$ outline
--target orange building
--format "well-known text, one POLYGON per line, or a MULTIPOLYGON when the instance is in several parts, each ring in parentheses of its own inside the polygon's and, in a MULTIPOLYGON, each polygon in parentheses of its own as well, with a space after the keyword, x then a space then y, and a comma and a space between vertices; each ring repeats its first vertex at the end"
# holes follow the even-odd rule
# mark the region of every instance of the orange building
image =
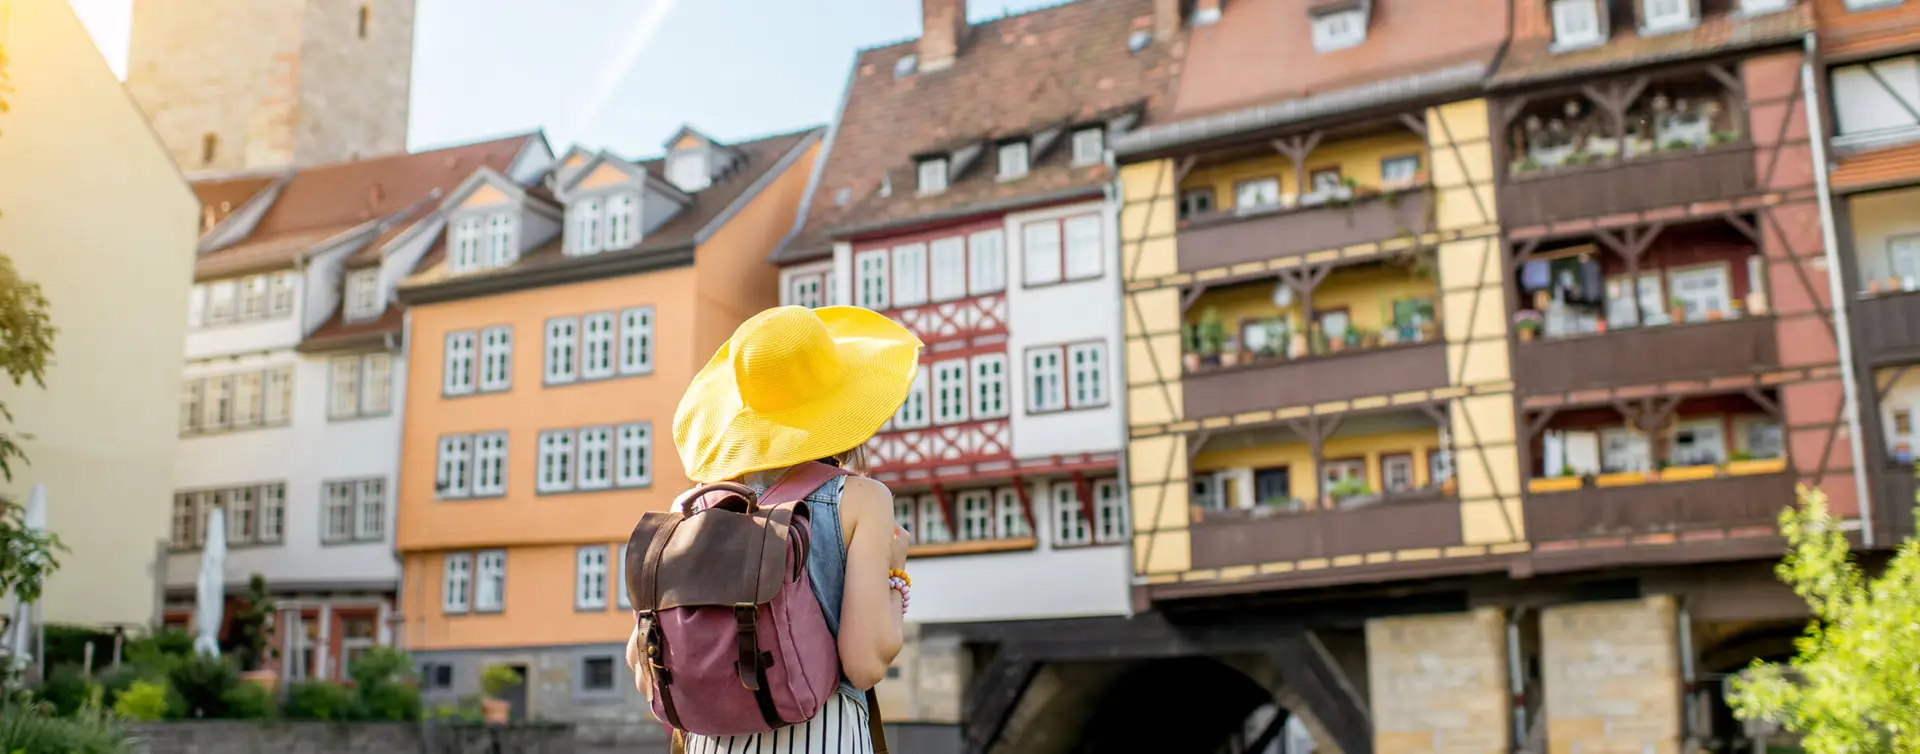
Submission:
POLYGON ((660 159, 637 161, 575 148, 539 175, 523 179, 483 169, 441 200, 442 236, 399 292, 410 306, 406 349, 417 367, 406 389, 396 545, 403 562, 401 642, 422 661, 429 702, 438 703, 476 692, 483 667, 511 666, 529 680, 509 699, 523 716, 638 723, 648 718, 622 659, 631 620, 620 575, 622 542, 642 513, 664 509, 688 484, 669 436, 675 405, 694 372, 747 316, 777 303, 777 275, 767 256, 792 228, 824 132, 811 129, 731 145, 683 128, 660 159))

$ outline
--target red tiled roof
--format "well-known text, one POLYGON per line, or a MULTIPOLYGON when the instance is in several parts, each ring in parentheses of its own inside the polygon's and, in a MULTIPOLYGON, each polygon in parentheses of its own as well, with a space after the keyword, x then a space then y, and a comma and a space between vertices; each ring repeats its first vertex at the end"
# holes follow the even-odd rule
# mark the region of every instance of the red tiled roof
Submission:
MULTIPOLYGON (((212 210, 211 223, 221 222, 274 182, 279 175, 246 175, 199 181, 191 185, 192 189, 203 208, 203 218, 207 208, 212 210)), ((203 222, 202 233, 211 228, 203 222)))
POLYGON ((1109 176, 1104 166, 1070 167, 1070 136, 1063 133, 1046 154, 1035 155, 1026 177, 999 182, 990 141, 1025 136, 1050 128, 1096 122, 1134 108, 1151 115, 1165 106, 1178 65, 1180 42, 1154 41, 1135 53, 1127 45, 1134 32, 1152 34, 1156 0, 1079 0, 974 25, 951 68, 896 77, 896 65, 918 50, 913 40, 859 53, 841 113, 800 233, 773 255, 777 262, 797 262, 826 254, 833 234, 853 228, 906 221, 970 208, 1099 187, 1109 176), (989 146, 942 194, 918 196, 913 158, 969 144, 989 146), (883 175, 890 179, 891 194, 880 196, 883 175))
POLYGON ((1546 0, 1515 0, 1515 35, 1503 60, 1490 82, 1494 87, 1618 70, 1638 65, 1697 58, 1721 52, 1782 44, 1800 40, 1813 26, 1812 8, 1803 4, 1786 11, 1746 17, 1737 13, 1715 13, 1688 30, 1640 36, 1634 17, 1611 19, 1612 38, 1605 45, 1562 52, 1550 51, 1552 31, 1546 17, 1546 0))
POLYGON ((387 229, 375 237, 373 241, 347 258, 344 264, 350 268, 359 267, 378 263, 382 257, 382 250, 393 240, 406 232, 423 219, 432 214, 436 207, 436 203, 422 196, 422 200, 393 219, 387 229))
POLYGON ((404 308, 397 303, 390 303, 379 317, 373 320, 351 323, 344 322, 344 307, 338 307, 330 318, 300 343, 299 351, 317 351, 350 347, 377 342, 382 335, 400 332, 404 319, 404 308))

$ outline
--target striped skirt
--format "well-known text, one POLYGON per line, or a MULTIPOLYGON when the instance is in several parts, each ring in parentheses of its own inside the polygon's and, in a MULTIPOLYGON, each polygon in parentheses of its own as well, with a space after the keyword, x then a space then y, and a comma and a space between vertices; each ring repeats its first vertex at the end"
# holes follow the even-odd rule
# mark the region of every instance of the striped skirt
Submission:
POLYGON ((747 735, 710 737, 690 734, 686 736, 684 749, 687 754, 872 754, 874 750, 867 713, 863 701, 856 701, 842 691, 831 696, 812 720, 763 733, 747 735))

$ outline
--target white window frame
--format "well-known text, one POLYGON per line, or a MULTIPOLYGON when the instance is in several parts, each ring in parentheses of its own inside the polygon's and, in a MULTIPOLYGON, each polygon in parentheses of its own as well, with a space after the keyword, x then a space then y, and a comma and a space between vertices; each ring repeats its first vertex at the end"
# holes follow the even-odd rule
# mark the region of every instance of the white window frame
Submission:
POLYGON ((969 362, 965 359, 954 359, 936 362, 932 365, 934 374, 933 387, 934 423, 941 425, 961 423, 968 421, 971 396, 969 386, 969 362))
POLYGON ((638 194, 631 192, 621 192, 608 197, 606 206, 605 223, 607 230, 605 248, 610 251, 623 250, 633 247, 640 239, 639 225, 641 217, 641 200, 638 194))
POLYGON ((440 499, 459 499, 472 497, 473 456, 474 444, 472 435, 449 435, 440 437, 437 445, 436 468, 436 497, 440 499))
POLYGON ((1844 0, 1844 4, 1847 10, 1855 12, 1895 6, 1902 4, 1905 0, 1844 0))
POLYGON ((919 160, 916 166, 918 193, 925 195, 943 193, 949 186, 949 162, 944 156, 919 160))
POLYGON ((541 431, 538 435, 536 486, 537 492, 543 494, 572 491, 575 486, 576 442, 576 431, 570 429, 541 431))
POLYGON ((1061 221, 1062 255, 1062 277, 1068 281, 1095 279, 1103 276, 1105 251, 1102 216, 1096 213, 1090 213, 1065 218, 1061 221))
POLYGON ((916 503, 920 529, 914 532, 915 541, 934 544, 953 542, 953 533, 949 530, 944 514, 941 509, 938 497, 933 495, 926 495, 917 498, 916 503))
POLYGON ((343 356, 331 359, 329 365, 329 418, 334 420, 354 418, 360 415, 360 387, 363 369, 361 356, 343 356))
POLYGON ((599 490, 612 488, 614 481, 614 468, 617 462, 614 448, 615 442, 613 429, 607 425, 580 429, 576 441, 575 455, 576 461, 575 484, 579 490, 599 490))
POLYGON ((257 504, 258 508, 258 529, 255 535, 255 541, 264 544, 280 543, 283 539, 285 531, 286 487, 284 481, 260 486, 257 504))
POLYGON ((603 199, 599 197, 589 197, 577 200, 569 210, 570 219, 568 231, 569 239, 568 248, 573 255, 589 255, 598 253, 604 249, 604 240, 602 219, 603 213, 603 199))
POLYGON ((1005 231, 1000 227, 971 233, 968 237, 968 290, 971 295, 977 296, 1005 291, 1006 277, 1005 231))
POLYGON ((1058 346, 1046 346, 1028 349, 1025 355, 1026 375, 1027 410, 1029 414, 1054 412, 1067 409, 1067 379, 1064 349, 1058 346))
POLYGON ((928 245, 929 277, 930 281, 929 300, 936 302, 950 301, 966 297, 970 273, 965 237, 956 235, 931 241, 928 245))
POLYGON ((825 294, 825 281, 832 271, 812 272, 789 274, 783 288, 782 305, 791 305, 814 309, 827 305, 825 294))
POLYGON ((1075 409, 1090 408, 1106 406, 1109 401, 1109 368, 1105 341, 1068 345, 1066 359, 1067 381, 1066 387, 1068 407, 1075 409))
POLYGON ((1631 428, 1623 427, 1610 427, 1600 430, 1602 471, 1606 473, 1634 472, 1652 470, 1651 446, 1644 434, 1631 428), (1623 464, 1617 463, 1619 454, 1627 455, 1627 462, 1623 464))
POLYGON ((581 316, 579 338, 580 343, 578 372, 580 380, 593 380, 610 378, 616 375, 618 370, 617 353, 616 315, 612 312, 598 312, 581 316))
POLYGON ((328 482, 324 484, 320 531, 323 545, 351 542, 354 534, 354 515, 357 504, 356 495, 358 484, 354 479, 328 482))
POLYGON ((1422 161, 1418 154, 1404 154, 1383 158, 1381 162, 1382 183, 1391 186, 1401 186, 1410 185, 1418 175, 1422 161), (1411 166, 1401 175, 1397 176, 1393 174, 1402 166, 1411 166))
POLYGON ((628 544, 621 544, 618 550, 618 559, 613 565, 617 573, 618 592, 616 597, 618 608, 623 609, 631 609, 631 601, 629 596, 626 564, 629 548, 628 544))
POLYGON ((689 151, 670 156, 668 168, 669 180, 677 187, 686 192, 697 192, 710 186, 712 178, 707 154, 702 151, 689 151))
POLYGON ((268 317, 275 318, 290 316, 293 312, 297 289, 297 273, 289 272, 282 272, 274 275, 270 283, 268 307, 268 317))
MULTIPOLYGON (((1741 4, 1741 12, 1747 15, 1761 15, 1788 9, 1792 4, 1791 0, 1743 0, 1741 4)), ((1849 5, 1858 0, 1849 0, 1849 5)))
POLYGON ((1032 537, 1033 533, 1027 517, 1027 513, 1021 503, 1019 490, 1009 487, 1005 487, 994 490, 995 504, 995 533, 998 538, 1013 539, 1032 537))
POLYGON ((1712 305, 1717 301, 1719 312, 1725 312, 1733 302, 1731 272, 1726 263, 1714 263, 1705 265, 1668 270, 1666 283, 1669 299, 1678 298, 1683 302, 1688 322, 1706 321, 1713 310, 1712 305), (1682 291, 1682 281, 1706 280, 1714 285, 1714 290, 1709 296, 1702 296, 1692 291, 1682 291))
POLYGON ((1057 218, 1024 222, 1021 229, 1023 284, 1029 287, 1062 282, 1064 269, 1064 248, 1063 225, 1057 218))
POLYGON ((391 354, 385 352, 365 353, 361 358, 360 399, 359 413, 362 417, 383 416, 391 413, 393 401, 393 359, 391 354))
POLYGON ((1656 33, 1688 28, 1696 23, 1693 0, 1641 0, 1640 5, 1643 32, 1656 33))
POLYGON ((971 387, 970 394, 972 417, 977 420, 1004 418, 1010 414, 1011 400, 1008 391, 1008 378, 1007 357, 1003 352, 974 356, 971 361, 971 387))
POLYGON ((622 376, 650 374, 653 369, 654 336, 656 329, 654 308, 650 306, 627 308, 620 313, 620 342, 618 358, 618 371, 622 376))
POLYGON ((556 317, 546 321, 544 350, 544 382, 548 385, 561 385, 573 383, 578 379, 579 365, 579 336, 580 326, 578 317, 556 317))
POLYGON ((266 426, 283 426, 291 423, 293 395, 293 368, 289 366, 281 366, 264 370, 261 425, 266 426))
POLYGON ((170 545, 173 550, 187 550, 192 548, 198 540, 195 535, 198 523, 198 510, 201 492, 177 492, 174 497, 170 534, 170 545))
POLYGON ((1365 41, 1367 16, 1361 9, 1346 9, 1317 15, 1312 20, 1311 41, 1316 51, 1326 53, 1355 47, 1365 41))
POLYGON ((495 613, 504 611, 505 585, 507 570, 507 552, 503 550, 487 550, 476 553, 474 569, 474 582, 473 611, 479 613, 495 613), (489 594, 489 581, 497 584, 497 594, 489 594))
POLYGON ((892 307, 899 308, 922 305, 928 301, 927 243, 914 243, 897 246, 892 249, 892 307))
POLYGON ((639 488, 650 486, 653 456, 651 424, 646 422, 623 424, 615 430, 614 477, 616 486, 622 488, 639 488))
POLYGON ((252 543, 256 517, 257 489, 252 487, 241 487, 228 490, 226 526, 229 545, 244 545, 252 543))
POLYGON ((495 326, 481 330, 478 337, 479 344, 479 360, 478 391, 483 392, 497 392, 510 390, 512 381, 513 332, 511 326, 495 326))
POLYGON ((1096 519, 1092 524, 1093 537, 1096 544, 1119 544, 1127 542, 1130 535, 1130 512, 1124 488, 1115 479, 1101 479, 1093 482, 1091 486, 1095 499, 1093 508, 1096 519))
POLYGON ((1605 41, 1605 36, 1601 23, 1600 0, 1551 0, 1550 11, 1553 28, 1553 49, 1573 49, 1599 44, 1605 41), (1585 22, 1583 26, 1574 22, 1585 22))
POLYGON ((855 254, 856 277, 855 282, 857 305, 875 311, 883 311, 890 308, 890 266, 891 252, 887 249, 874 249, 855 254))
POLYGON ((475 582, 474 559, 472 553, 447 553, 443 560, 443 612, 452 615, 471 613, 475 582))
POLYGON ((897 411, 890 424, 893 429, 919 429, 929 426, 931 422, 930 370, 923 368, 917 371, 909 387, 908 394, 897 411))
MULTIPOLYGON (((377 266, 349 271, 346 277, 347 303, 344 320, 352 322, 370 320, 378 317, 385 309, 384 291, 380 279, 380 270, 377 266)), ((262 296, 264 300, 265 293, 263 284, 262 296)))
POLYGON ((1093 127, 1079 129, 1072 132, 1071 141, 1071 164, 1075 166, 1087 166, 1097 164, 1104 160, 1104 141, 1105 133, 1103 128, 1093 127))
POLYGON ((988 489, 977 489, 957 492, 953 499, 957 530, 954 534, 954 541, 974 541, 996 539, 996 514, 993 491, 988 489))
POLYGON ((1684 431, 1695 433, 1696 437, 1704 436, 1713 439, 1708 445, 1711 449, 1711 460, 1702 465, 1720 465, 1726 463, 1733 447, 1732 438, 1729 438, 1724 416, 1716 416, 1699 417, 1677 422, 1663 439, 1666 446, 1668 462, 1677 465, 1681 449, 1679 445, 1679 434, 1684 431))
POLYGON ((249 371, 235 374, 233 408, 233 427, 238 428, 251 428, 257 426, 261 423, 263 390, 266 373, 257 371, 249 371))
POLYGON ((443 356, 443 394, 450 396, 472 394, 477 386, 476 362, 478 339, 475 330, 452 331, 446 335, 443 356))
POLYGON ((998 146, 997 150, 998 180, 1012 180, 1024 177, 1028 174, 1030 149, 1028 144, 1025 140, 1004 143, 998 146))
POLYGON ((454 221, 450 237, 449 269, 457 274, 484 269, 486 260, 484 237, 484 215, 470 215, 454 221))
POLYGON ((610 548, 604 544, 578 547, 576 556, 575 610, 604 610, 608 607, 610 564, 610 548))
POLYGON ((472 442, 472 459, 469 465, 471 476, 469 487, 471 497, 498 497, 505 494, 508 474, 508 434, 504 432, 492 432, 473 435, 472 442))
POLYGON ((486 268, 497 268, 509 265, 518 260, 519 225, 518 218, 513 212, 494 212, 488 219, 486 268))
POLYGON ((1279 207, 1287 201, 1282 192, 1278 177, 1265 177, 1237 182, 1234 187, 1234 208, 1235 213, 1259 211, 1279 207))
POLYGON ((356 484, 353 533, 354 541, 365 542, 377 542, 384 538, 386 510, 386 482, 384 478, 369 478, 360 480, 356 484))
POLYGON ((1054 544, 1058 547, 1074 547, 1091 545, 1093 541, 1093 523, 1087 520, 1075 485, 1071 483, 1056 483, 1051 486, 1049 498, 1053 508, 1054 544))

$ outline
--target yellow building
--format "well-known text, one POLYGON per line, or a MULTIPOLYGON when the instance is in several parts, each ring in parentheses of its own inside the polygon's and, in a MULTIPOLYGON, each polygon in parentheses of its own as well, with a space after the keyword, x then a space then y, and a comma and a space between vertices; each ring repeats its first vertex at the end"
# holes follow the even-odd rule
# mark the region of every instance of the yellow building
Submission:
POLYGON ((47 589, 41 614, 46 622, 97 625, 155 623, 173 485, 179 387, 187 319, 185 314, 198 230, 198 203, 68 5, 60 0, 0 0, 0 97, 9 105, 0 115, 0 253, 12 260, 22 278, 42 286, 57 333, 45 387, 8 385, 0 395, 14 419, 5 430, 21 438, 29 463, 15 463, 4 494, 23 503, 34 485, 45 484, 49 526, 70 549, 47 589))

